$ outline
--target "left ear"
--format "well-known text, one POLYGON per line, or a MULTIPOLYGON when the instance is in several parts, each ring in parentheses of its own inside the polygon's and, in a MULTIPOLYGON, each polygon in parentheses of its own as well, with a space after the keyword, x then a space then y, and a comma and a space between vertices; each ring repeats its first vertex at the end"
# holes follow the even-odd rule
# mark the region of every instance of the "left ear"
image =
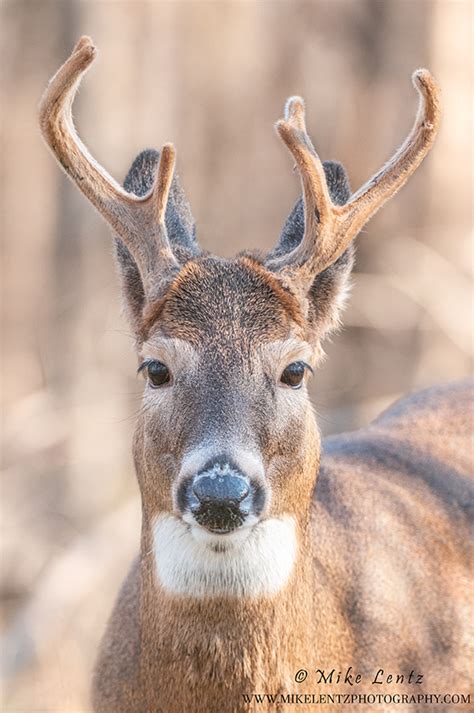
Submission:
MULTIPOLYGON (((354 246, 352 242, 343 254, 331 265, 316 276, 309 290, 310 311, 309 318, 318 338, 322 339, 339 325, 340 315, 345 303, 350 287, 350 276, 354 261, 354 246)), ((284 226, 277 246, 268 257, 272 258, 287 254, 297 247, 303 239, 305 227, 304 204, 302 196, 295 205, 284 226)), ((347 174, 342 164, 331 161, 324 161, 323 166, 330 197, 335 205, 343 205, 350 199, 351 191, 347 174)))

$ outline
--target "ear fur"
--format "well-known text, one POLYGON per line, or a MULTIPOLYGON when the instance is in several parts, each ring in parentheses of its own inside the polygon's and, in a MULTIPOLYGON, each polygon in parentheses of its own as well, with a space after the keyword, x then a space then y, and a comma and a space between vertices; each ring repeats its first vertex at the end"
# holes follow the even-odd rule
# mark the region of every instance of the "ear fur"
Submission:
MULTIPOLYGON (((195 225, 191 210, 176 174, 173 179, 168 200, 165 218, 166 225, 173 251, 178 261, 182 264, 200 252, 195 236, 195 225)), ((138 268, 129 251, 120 238, 115 237, 116 261, 121 280, 127 314, 133 327, 139 324, 145 304, 145 298, 142 281, 138 268)), ((135 159, 124 181, 124 187, 126 191, 137 196, 143 196, 152 188, 155 177, 160 155, 158 151, 152 149, 148 149, 141 152, 135 159)))
MULTIPOLYGON (((354 261, 354 247, 352 243, 335 263, 316 276, 308 295, 310 302, 310 320, 319 339, 323 338, 338 326, 340 315, 345 303, 350 287, 350 276, 354 261)), ((283 228, 278 245, 272 253, 272 256, 282 255, 294 249, 302 240, 304 233, 304 208, 303 201, 301 197, 296 203, 283 228)), ((323 165, 330 195, 334 204, 343 205, 349 200, 351 193, 347 174, 341 163, 326 160, 323 165)))

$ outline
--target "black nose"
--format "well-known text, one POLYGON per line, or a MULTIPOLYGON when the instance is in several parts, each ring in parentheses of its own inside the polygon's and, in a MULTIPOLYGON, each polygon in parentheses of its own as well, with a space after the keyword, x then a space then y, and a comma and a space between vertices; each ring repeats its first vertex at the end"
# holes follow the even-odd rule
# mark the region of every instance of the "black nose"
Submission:
POLYGON ((194 494, 202 506, 211 503, 217 506, 223 506, 238 507, 239 505, 249 493, 249 486, 243 477, 236 475, 221 475, 213 474, 198 476, 194 482, 192 488, 194 494))
POLYGON ((249 513, 252 506, 252 490, 248 479, 236 469, 230 461, 219 458, 207 464, 205 470, 201 471, 190 483, 189 501, 190 509, 198 523, 213 532, 224 533, 232 531, 241 525, 249 513))

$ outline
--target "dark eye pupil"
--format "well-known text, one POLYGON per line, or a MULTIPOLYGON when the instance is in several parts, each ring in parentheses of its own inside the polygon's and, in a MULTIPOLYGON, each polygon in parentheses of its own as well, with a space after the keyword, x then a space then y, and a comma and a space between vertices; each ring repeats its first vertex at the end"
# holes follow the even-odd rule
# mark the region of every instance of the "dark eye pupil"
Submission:
POLYGON ((281 378, 281 382, 285 384, 294 388, 299 386, 303 379, 305 371, 305 366, 300 362, 295 362, 286 367, 282 374, 281 378))
POLYGON ((147 366, 147 372, 149 380, 153 386, 160 386, 170 381, 170 373, 166 365, 158 361, 151 361, 147 366))

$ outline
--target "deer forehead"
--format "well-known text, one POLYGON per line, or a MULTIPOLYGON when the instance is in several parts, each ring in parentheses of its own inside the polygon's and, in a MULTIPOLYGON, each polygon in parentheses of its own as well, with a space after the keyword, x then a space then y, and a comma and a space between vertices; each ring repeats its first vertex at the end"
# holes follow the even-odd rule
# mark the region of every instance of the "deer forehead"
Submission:
POLYGON ((187 341, 196 346, 201 345, 203 341, 215 338, 231 340, 242 339, 249 342, 265 342, 285 339, 297 329, 303 338, 306 328, 306 322, 299 299, 255 260, 247 257, 230 260, 212 257, 192 259, 181 269, 162 298, 148 307, 144 315, 142 332, 147 339, 157 328, 164 334, 187 341))

